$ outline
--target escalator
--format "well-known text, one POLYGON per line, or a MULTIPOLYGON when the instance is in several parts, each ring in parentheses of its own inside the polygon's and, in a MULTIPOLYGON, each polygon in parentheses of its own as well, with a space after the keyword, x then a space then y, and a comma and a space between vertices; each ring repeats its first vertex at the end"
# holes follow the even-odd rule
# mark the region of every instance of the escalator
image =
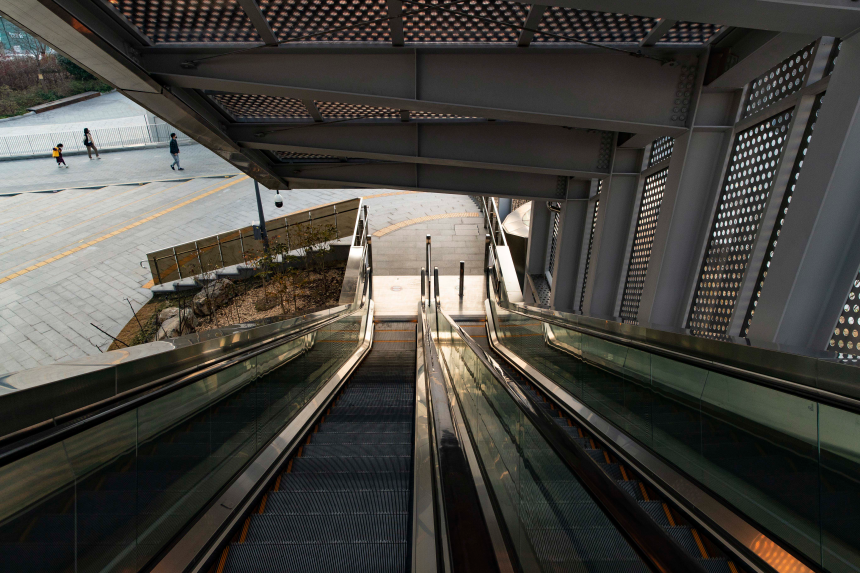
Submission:
POLYGON ((257 571, 406 571, 410 554, 413 475, 412 469, 415 387, 416 327, 414 323, 379 323, 375 325, 374 346, 292 457, 274 484, 244 523, 238 537, 224 549, 215 571, 230 573, 257 571))

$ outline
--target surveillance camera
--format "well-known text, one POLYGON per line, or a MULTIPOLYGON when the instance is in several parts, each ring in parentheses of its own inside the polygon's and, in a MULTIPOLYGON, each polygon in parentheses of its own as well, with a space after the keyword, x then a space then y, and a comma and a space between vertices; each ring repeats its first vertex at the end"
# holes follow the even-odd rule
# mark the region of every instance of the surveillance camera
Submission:
POLYGON ((274 199, 276 208, 281 208, 283 205, 283 200, 278 191, 276 189, 276 194, 274 199))

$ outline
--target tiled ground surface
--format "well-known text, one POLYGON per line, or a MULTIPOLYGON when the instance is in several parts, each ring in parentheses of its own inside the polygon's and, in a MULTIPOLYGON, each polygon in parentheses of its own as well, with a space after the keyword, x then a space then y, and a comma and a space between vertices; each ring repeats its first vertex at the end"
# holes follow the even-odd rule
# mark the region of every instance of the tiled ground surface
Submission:
POLYGON ((37 126, 72 123, 139 116, 145 115, 147 111, 118 92, 111 92, 89 100, 38 114, 22 116, 18 118, 0 122, 0 136, 15 134, 23 132, 18 128, 37 126))
MULTIPOLYGON (((91 326, 91 322, 115 336, 132 316, 126 297, 136 310, 150 298, 149 291, 140 287, 152 277, 139 264, 148 252, 249 224, 257 218, 252 181, 239 175, 234 179, 199 178, 183 182, 162 182, 141 186, 118 185, 92 190, 69 190, 54 194, 27 194, 0 198, 0 348, 0 374, 100 352, 111 340, 91 326), (89 247, 79 247, 96 239, 103 239, 89 247)), ((483 255, 483 232, 478 218, 439 219, 409 226, 374 240, 374 265, 377 275, 418 274, 423 263, 425 234, 433 234, 433 261, 443 274, 457 274, 459 260, 466 260, 468 274, 477 274, 483 255)), ((437 214, 477 211, 469 197, 415 193, 391 195, 389 190, 359 190, 311 190, 283 192, 285 207, 276 211, 271 200, 272 192, 264 191, 266 218, 356 196, 386 195, 368 200, 372 231, 403 221, 437 214)))

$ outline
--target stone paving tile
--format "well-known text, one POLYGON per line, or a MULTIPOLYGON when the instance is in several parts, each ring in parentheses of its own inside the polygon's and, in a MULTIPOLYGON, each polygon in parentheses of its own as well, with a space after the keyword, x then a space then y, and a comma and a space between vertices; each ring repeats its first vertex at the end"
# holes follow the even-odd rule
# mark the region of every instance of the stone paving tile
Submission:
POLYGON ((146 110, 118 92, 111 92, 92 99, 37 114, 23 116, 0 123, 0 137, 6 135, 5 131, 12 133, 25 126, 38 126, 50 124, 61 124, 139 116, 147 114, 146 110))
MULTIPOLYGON (((91 326, 92 322, 115 336, 133 316, 126 297, 135 309, 146 303, 152 294, 142 286, 150 280, 149 270, 139 265, 148 252, 243 226, 257 219, 252 180, 245 179, 208 195, 234 179, 197 178, 182 182, 159 182, 142 186, 112 185, 96 189, 74 189, 58 193, 0 197, 0 279, 61 255, 51 262, 0 284, 0 374, 97 353, 108 346, 112 340, 91 326), (71 254, 62 255, 72 249, 193 199, 197 200, 71 254)), ((457 274, 459 259, 467 259, 467 272, 480 272, 484 242, 475 235, 454 237, 454 225, 479 225, 480 219, 456 217, 431 221, 374 238, 374 265, 377 274, 418 274, 424 260, 424 235, 434 234, 434 262, 444 274, 457 274)), ((365 189, 332 189, 283 191, 284 209, 274 209, 270 191, 263 191, 266 218, 358 196, 368 197, 371 231, 407 220, 446 213, 476 212, 476 206, 468 197, 365 189)))

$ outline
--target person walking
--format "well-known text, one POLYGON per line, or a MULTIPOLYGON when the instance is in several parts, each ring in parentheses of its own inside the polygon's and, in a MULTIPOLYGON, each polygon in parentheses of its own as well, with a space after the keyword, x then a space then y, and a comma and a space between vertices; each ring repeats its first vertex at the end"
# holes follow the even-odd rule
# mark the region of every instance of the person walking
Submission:
POLYGON ((56 147, 54 147, 52 152, 52 156, 56 159, 58 167, 64 167, 68 168, 62 156, 63 147, 63 143, 58 143, 56 147))
POLYGON ((179 152, 180 154, 176 133, 171 133, 170 145, 169 150, 174 159, 174 161, 170 166, 172 170, 184 170, 180 165, 179 156, 179 152))
POLYGON ((100 159, 99 153, 97 148, 95 145, 93 136, 88 128, 84 128, 84 138, 83 142, 86 148, 88 155, 89 159, 93 160, 92 153, 94 151, 96 155, 96 159, 100 159))

